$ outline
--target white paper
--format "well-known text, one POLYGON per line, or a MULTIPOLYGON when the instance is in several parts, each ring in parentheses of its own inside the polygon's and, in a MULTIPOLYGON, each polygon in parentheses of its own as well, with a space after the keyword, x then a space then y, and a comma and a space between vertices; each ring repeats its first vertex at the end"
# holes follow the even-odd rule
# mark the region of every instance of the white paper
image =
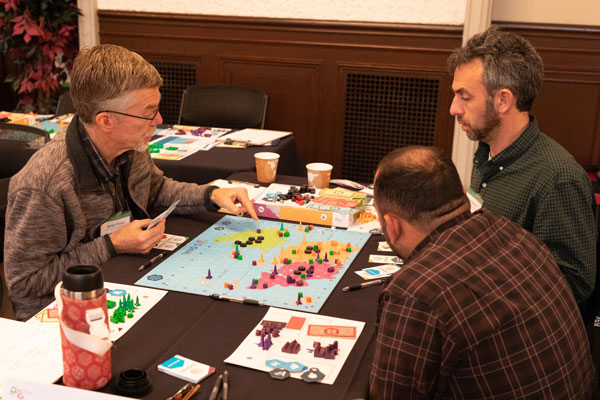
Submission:
POLYGON ((135 400, 133 398, 118 396, 94 391, 44 383, 11 377, 4 378, 4 390, 0 392, 3 398, 7 400, 17 399, 30 400, 127 400, 125 399, 135 400))
POLYGON ((375 267, 371 267, 360 270, 354 272, 364 279, 369 280, 379 278, 383 278, 391 275, 398 270, 401 269, 401 266, 394 264, 386 264, 382 265, 379 265, 375 267))
MULTIPOLYGON (((31 379, 37 382, 52 383, 59 379, 63 373, 62 353, 59 324, 45 325, 33 325, 18 321, 0 318, 0 365, 0 393, 2 393, 2 383, 7 376, 31 379)), ((5 399, 13 399, 5 394, 5 399)))
MULTIPOLYGON (((116 302, 116 307, 108 310, 109 319, 118 306, 119 300, 129 295, 135 303, 138 298, 140 306, 138 306, 133 314, 133 318, 125 318, 124 323, 114 323, 109 320, 110 334, 111 341, 116 341, 122 336, 144 315, 166 295, 167 291, 136 286, 105 282, 104 287, 110 291, 107 294, 107 299, 116 302), (124 295, 119 295, 124 292, 124 295)), ((57 330, 59 325, 56 308, 56 300, 27 321, 27 324, 50 326, 57 330)))
POLYGON ((262 145, 292 134, 293 132, 266 130, 247 128, 224 135, 219 137, 218 140, 223 142, 229 140, 236 142, 242 142, 254 145, 262 145))
MULTIPOLYGON (((282 362, 294 362, 299 363, 309 368, 318 368, 325 376, 321 383, 333 384, 364 327, 364 322, 288 310, 271 307, 262 319, 241 344, 224 362, 268 372, 274 369, 266 365, 267 360, 278 360, 282 362), (285 328, 281 330, 279 337, 272 337, 273 344, 267 352, 258 346, 261 337, 256 336, 256 331, 262 328, 261 321, 265 320, 283 322, 287 322, 293 317, 306 318, 300 330, 285 328), (308 325, 320 325, 351 326, 356 328, 356 338, 340 338, 307 336, 308 325), (320 342, 323 347, 332 344, 336 339, 338 342, 339 354, 332 360, 314 357, 312 353, 313 342, 320 342), (298 354, 289 354, 281 351, 285 343, 297 340, 301 347, 298 354)), ((290 372, 292 378, 300 379, 303 372, 290 372)))

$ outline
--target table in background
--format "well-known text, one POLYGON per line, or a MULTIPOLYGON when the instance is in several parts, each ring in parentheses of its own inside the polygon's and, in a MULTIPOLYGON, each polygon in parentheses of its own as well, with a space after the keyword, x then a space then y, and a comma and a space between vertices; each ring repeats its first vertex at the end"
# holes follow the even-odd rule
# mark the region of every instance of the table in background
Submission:
MULTIPOLYGON (((342 287, 363 281, 353 271, 367 267, 368 255, 377 251, 378 241, 383 240, 382 236, 374 235, 367 241, 318 314, 363 321, 365 326, 334 385, 318 384, 309 384, 297 379, 290 378, 284 381, 274 380, 265 372, 224 363, 224 359, 232 353, 261 320, 268 308, 213 300, 209 297, 176 292, 170 292, 124 336, 116 342, 112 352, 113 379, 102 391, 115 394, 114 383, 120 372, 132 368, 143 369, 148 373, 153 389, 144 399, 164 399, 178 390, 186 382, 157 371, 157 365, 177 354, 217 367, 217 372, 201 383, 201 391, 193 399, 207 399, 218 375, 228 369, 230 376, 230 395, 232 399, 252 399, 279 398, 305 400, 309 398, 322 399, 345 399, 365 397, 368 389, 368 380, 372 356, 377 304, 381 286, 343 293, 342 287)), ((103 265, 104 280, 132 285, 150 270, 138 271, 137 267, 159 251, 153 250, 149 256, 121 255, 103 265)), ((193 216, 183 216, 171 215, 167 220, 166 233, 188 236, 192 239, 220 219, 222 214, 203 213, 193 216)), ((281 183, 300 185, 306 182, 305 178, 281 176, 276 180, 281 183)), ((252 181, 252 173, 234 174, 231 179, 252 181)))
POLYGON ((307 174, 293 134, 283 138, 275 146, 253 146, 245 148, 237 148, 215 147, 207 151, 199 151, 181 160, 176 161, 157 159, 153 159, 154 163, 169 177, 179 181, 204 184, 216 179, 224 179, 235 172, 255 171, 255 165, 254 154, 260 152, 274 152, 280 154, 278 165, 278 172, 286 175, 301 176, 307 174))

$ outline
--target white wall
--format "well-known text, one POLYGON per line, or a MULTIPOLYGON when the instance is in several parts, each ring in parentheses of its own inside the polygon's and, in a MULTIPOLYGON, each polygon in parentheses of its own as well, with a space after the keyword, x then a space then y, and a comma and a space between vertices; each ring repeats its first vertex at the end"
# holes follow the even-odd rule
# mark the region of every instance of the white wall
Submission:
POLYGON ((595 25, 600 26, 600 0, 573 0, 569 1, 561 0, 495 0, 492 13, 492 19, 499 21, 524 22, 581 25, 595 25))
POLYGON ((125 0, 97 0, 98 10, 112 10, 191 14, 238 16, 280 18, 327 20, 407 23, 451 25, 462 25, 465 17, 466 0, 280 0, 125 0))

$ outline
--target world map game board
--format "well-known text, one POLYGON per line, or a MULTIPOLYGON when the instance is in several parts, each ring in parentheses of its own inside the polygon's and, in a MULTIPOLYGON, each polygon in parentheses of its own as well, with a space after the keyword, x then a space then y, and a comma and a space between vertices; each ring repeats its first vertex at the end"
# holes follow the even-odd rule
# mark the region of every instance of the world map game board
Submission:
POLYGON ((136 282, 138 285, 208 296, 216 294, 242 299, 252 299, 272 306, 317 313, 370 236, 370 234, 315 226, 264 220, 256 222, 248 218, 226 216, 188 243, 136 282))

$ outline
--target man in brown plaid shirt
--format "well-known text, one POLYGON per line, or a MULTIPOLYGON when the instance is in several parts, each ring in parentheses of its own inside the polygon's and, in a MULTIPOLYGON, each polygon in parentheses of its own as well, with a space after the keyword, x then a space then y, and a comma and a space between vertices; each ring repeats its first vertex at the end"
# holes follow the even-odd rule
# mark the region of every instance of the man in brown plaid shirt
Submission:
POLYGON ((394 274, 382 291, 379 302, 375 357, 370 378, 370 398, 400 399, 423 398, 503 399, 523 398, 554 399, 587 399, 596 396, 595 376, 586 333, 572 293, 549 250, 539 239, 516 224, 485 209, 472 214, 456 170, 450 158, 436 148, 408 147, 393 151, 380 162, 375 179, 375 201, 384 234, 393 250, 406 261, 404 267, 394 274))

